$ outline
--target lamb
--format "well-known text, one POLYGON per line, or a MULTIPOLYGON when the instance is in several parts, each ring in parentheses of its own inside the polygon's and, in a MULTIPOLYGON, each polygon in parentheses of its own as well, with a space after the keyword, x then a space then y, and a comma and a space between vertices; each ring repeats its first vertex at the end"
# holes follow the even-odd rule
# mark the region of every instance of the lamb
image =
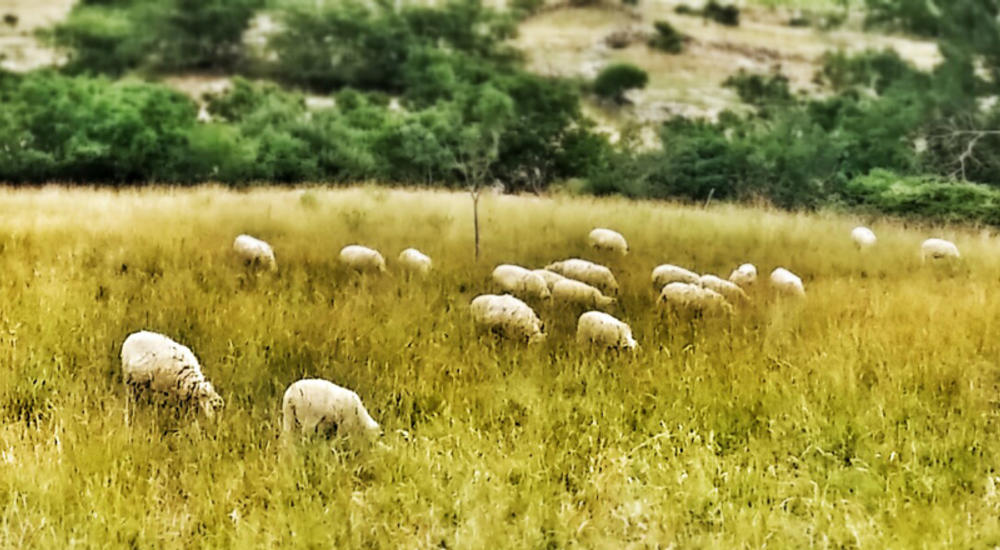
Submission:
POLYGON ((350 245, 345 247, 340 251, 339 258, 342 263, 358 271, 365 272, 371 271, 386 272, 386 265, 383 256, 377 251, 373 249, 358 245, 350 245))
POLYGON ((653 269, 651 278, 654 286, 659 289, 668 284, 674 282, 680 282, 692 284, 699 284, 700 278, 698 274, 684 268, 675 265, 667 264, 662 264, 653 269))
POLYGON ((357 393, 323 379, 302 379, 291 384, 284 393, 282 403, 284 432, 292 432, 297 428, 303 434, 317 434, 329 435, 334 432, 341 434, 378 433, 381 427, 369 414, 357 393))
POLYGON ((589 311, 582 314, 578 320, 576 336, 578 342, 587 342, 609 348, 628 349, 635 349, 639 346, 634 339, 629 325, 608 314, 598 311, 589 311))
POLYGON ((595 228, 588 234, 588 242, 594 249, 612 252, 623 256, 627 254, 629 249, 627 242, 621 234, 615 231, 604 228, 595 228))
POLYGON ((558 282, 567 278, 554 272, 544 269, 536 269, 531 272, 541 277, 546 283, 550 291, 551 291, 554 285, 558 282))
POLYGON ((550 264, 544 268, 569 278, 583 282, 599 288, 602 292, 614 294, 618 292, 619 286, 611 270, 604 266, 581 259, 573 258, 550 264))
POLYGON ((770 277, 771 285, 782 294, 804 297, 805 293, 803 284, 800 278, 784 268, 779 267, 772 271, 770 277))
POLYGON ((543 324, 532 309, 522 301, 508 294, 502 295, 480 295, 473 299, 470 305, 470 309, 476 326, 489 330, 507 338, 526 340, 529 344, 543 342, 547 336, 543 333, 543 324))
POLYGON ((492 273, 493 280, 504 291, 517 295, 545 299, 551 296, 550 290, 543 277, 523 267, 509 264, 503 264, 496 267, 492 273))
POLYGON ((205 379, 197 359, 190 349, 161 334, 147 331, 139 331, 129 335, 123 343, 120 354, 124 380, 131 394, 142 389, 148 389, 174 401, 185 403, 195 402, 208 418, 213 418, 216 411, 224 406, 224 401, 218 394, 211 383, 205 379))
POLYGON ((700 283, 703 288, 712 290, 724 296, 727 300, 744 302, 749 300, 748 296, 741 287, 734 283, 723 279, 714 275, 707 274, 700 277, 700 283))
POLYGON ((410 271, 422 274, 426 274, 432 269, 432 263, 431 258, 414 248, 407 248, 399 254, 398 259, 402 266, 410 271))
POLYGON ((234 251, 244 260, 251 265, 262 265, 273 271, 277 269, 274 253, 272 247, 266 242, 245 234, 241 234, 235 238, 233 245, 234 251))
POLYGON ((861 226, 857 226, 851 232, 851 237, 858 249, 863 251, 869 249, 875 245, 877 241, 875 234, 871 229, 861 226))
POLYGON ((921 246, 921 260, 925 262, 927 258, 936 259, 956 259, 960 258, 959 250, 955 244, 947 240, 936 238, 932 238, 924 241, 921 246))
POLYGON ((556 283, 553 287, 552 294, 553 299, 559 302, 574 304, 584 306, 590 308, 605 308, 610 306, 616 302, 614 298, 603 295, 599 289, 585 283, 571 279, 566 279, 556 283))
POLYGON ((750 287, 756 284, 757 276, 757 269, 752 263, 744 263, 732 272, 729 277, 729 281, 738 285, 741 287, 746 288, 750 287))
POLYGON ((657 301, 662 306, 673 306, 699 313, 706 311, 721 311, 727 313, 732 313, 733 309, 731 305, 722 294, 708 288, 704 288, 695 284, 680 282, 672 282, 663 287, 657 301))

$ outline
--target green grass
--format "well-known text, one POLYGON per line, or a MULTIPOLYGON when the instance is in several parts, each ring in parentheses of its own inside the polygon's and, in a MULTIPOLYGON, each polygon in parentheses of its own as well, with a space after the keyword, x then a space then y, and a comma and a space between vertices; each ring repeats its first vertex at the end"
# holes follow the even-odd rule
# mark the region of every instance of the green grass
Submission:
POLYGON ((848 242, 855 219, 719 205, 708 209, 610 199, 483 197, 483 259, 473 263, 467 195, 363 189, 241 192, 202 188, 121 192, 48 189, 0 193, 0 548, 138 547, 329 548, 494 548, 982 547, 1000 544, 999 440, 1000 246, 973 229, 912 227, 875 222, 880 245, 863 257, 848 242), (537 348, 476 338, 466 308, 473 295, 490 290, 489 271, 500 261, 536 266, 573 255, 607 261, 624 288, 616 315, 631 324, 642 349, 633 356, 579 349, 571 336, 577 312, 538 305, 551 337, 537 348), (143 405, 128 426, 117 354, 126 334, 144 328, 163 332, 191 347, 228 405, 215 423, 143 405), (648 273, 665 261, 724 276, 744 260, 756 263, 764 275, 780 264, 802 275, 809 297, 802 303, 781 301, 763 289, 733 318, 688 319, 657 314, 648 273), (278 438, 281 395, 288 384, 303 376, 321 376, 356 390, 386 434, 372 445, 338 439, 283 445, 278 438), (232 238, 246 231, 273 243, 280 268, 276 274, 248 272, 231 253, 232 238), (346 272, 336 261, 338 249, 356 241, 377 247, 388 257, 390 274, 364 278, 346 272), (596 256, 585 247, 585 233, 596 224, 620 229, 633 252, 620 260, 596 256), (917 249, 923 237, 953 237, 965 258, 956 266, 920 266, 917 249), (437 271, 427 280, 407 279, 394 264, 395 254, 412 245, 433 256, 437 271))

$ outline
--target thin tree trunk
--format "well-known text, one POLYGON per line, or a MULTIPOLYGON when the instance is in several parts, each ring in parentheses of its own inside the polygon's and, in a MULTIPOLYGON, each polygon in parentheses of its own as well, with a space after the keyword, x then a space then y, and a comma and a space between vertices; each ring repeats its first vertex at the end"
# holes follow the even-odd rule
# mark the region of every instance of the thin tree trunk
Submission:
POLYGON ((474 216, 474 234, 475 256, 475 261, 478 261, 480 253, 480 238, 478 218, 478 210, 479 190, 477 189, 476 191, 472 192, 474 216))

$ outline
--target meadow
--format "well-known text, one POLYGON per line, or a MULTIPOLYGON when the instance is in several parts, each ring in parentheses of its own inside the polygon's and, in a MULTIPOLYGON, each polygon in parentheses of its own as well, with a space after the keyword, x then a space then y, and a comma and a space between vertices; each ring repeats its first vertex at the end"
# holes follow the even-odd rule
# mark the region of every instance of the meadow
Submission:
POLYGON ((49 188, 0 191, 0 548, 493 548, 982 547, 1000 544, 999 395, 1000 244, 991 232, 971 227, 936 227, 823 213, 804 214, 721 204, 706 208, 618 199, 486 196, 481 200, 482 258, 473 260, 468 194, 363 187, 236 191, 219 188, 102 190, 49 188), (574 255, 604 262, 613 268, 623 289, 614 315, 630 323, 642 348, 633 354, 582 348, 572 338, 578 310, 534 303, 550 337, 533 347, 476 335, 466 306, 475 295, 491 291, 489 273, 500 262, 537 266, 574 255), (163 332, 192 348, 227 404, 215 421, 150 405, 140 406, 128 426, 118 353, 124 337, 142 328, 163 332), (778 299, 762 287, 733 317, 694 318, 657 311, 649 270, 665 261, 724 276, 747 260, 765 274, 780 264, 803 276, 808 297, 801 302, 778 299), (290 382, 306 376, 327 378, 357 391, 385 434, 371 444, 341 437, 288 444, 279 439, 281 393, 290 382), (231 252, 232 238, 245 231, 273 244, 279 267, 277 273, 250 271, 231 252), (385 276, 357 276, 337 264, 338 249, 353 242, 377 247, 390 263, 385 276), (629 239, 632 253, 618 260, 588 250, 585 236, 593 226, 613 226, 629 239), (930 235, 954 239, 964 256, 956 265, 921 265, 918 244, 930 235), (406 277, 393 259, 409 245, 429 253, 437 267, 427 279, 406 277), (881 240, 872 253, 858 253, 847 235, 859 222, 869 223, 881 240))

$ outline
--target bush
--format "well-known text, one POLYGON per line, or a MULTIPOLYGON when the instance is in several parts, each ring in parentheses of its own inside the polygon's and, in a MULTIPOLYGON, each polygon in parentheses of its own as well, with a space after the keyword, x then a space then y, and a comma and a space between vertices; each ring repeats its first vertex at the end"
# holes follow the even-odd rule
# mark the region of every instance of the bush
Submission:
POLYGON ((625 102, 624 93, 631 89, 644 88, 648 82, 648 76, 645 71, 631 64, 620 63, 608 66, 599 73, 593 84, 593 91, 602 98, 614 101, 620 104, 625 102))
POLYGON ((905 177, 886 170, 874 170, 870 174, 853 179, 845 188, 843 194, 844 201, 849 205, 868 208, 881 212, 904 216, 910 216, 945 222, 962 221, 973 221, 993 225, 1000 225, 1000 190, 984 185, 943 180, 926 176, 915 176, 905 177))
POLYGON ((822 59, 822 67, 815 79, 818 83, 827 84, 837 91, 843 91, 852 86, 860 86, 870 88, 880 94, 885 93, 891 85, 901 84, 910 88, 917 87, 929 88, 931 83, 926 73, 922 73, 900 57, 896 50, 886 49, 881 51, 870 50, 851 56, 842 51, 825 53, 822 59))
POLYGON ((714 0, 710 0, 705 6, 702 11, 703 16, 726 26, 738 26, 740 22, 740 11, 738 7, 734 5, 723 5, 718 3, 714 0))
POLYGON ((779 73, 770 75, 763 75, 747 72, 741 69, 738 73, 731 76, 723 82, 723 86, 734 88, 742 101, 748 104, 760 107, 778 105, 786 105, 793 102, 794 98, 790 90, 787 77, 779 73))
POLYGON ((677 54, 682 52, 684 47, 685 37, 666 21, 655 21, 654 26, 656 34, 650 38, 648 43, 650 47, 669 53, 677 54))

